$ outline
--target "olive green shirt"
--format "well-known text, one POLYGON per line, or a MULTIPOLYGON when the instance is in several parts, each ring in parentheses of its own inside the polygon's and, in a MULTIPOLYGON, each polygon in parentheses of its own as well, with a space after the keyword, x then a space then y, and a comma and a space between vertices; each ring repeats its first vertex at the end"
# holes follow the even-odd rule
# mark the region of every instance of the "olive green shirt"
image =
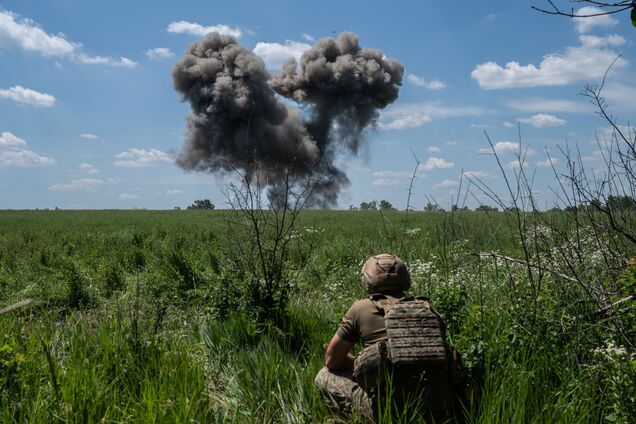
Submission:
MULTIPOLYGON (((384 318, 384 313, 375 305, 371 299, 367 298, 355 302, 349 309, 344 316, 336 333, 341 338, 346 341, 353 343, 361 342, 365 348, 387 337, 384 318)), ((386 298, 392 303, 396 302, 404 295, 400 293, 399 297, 386 294, 386 298)))

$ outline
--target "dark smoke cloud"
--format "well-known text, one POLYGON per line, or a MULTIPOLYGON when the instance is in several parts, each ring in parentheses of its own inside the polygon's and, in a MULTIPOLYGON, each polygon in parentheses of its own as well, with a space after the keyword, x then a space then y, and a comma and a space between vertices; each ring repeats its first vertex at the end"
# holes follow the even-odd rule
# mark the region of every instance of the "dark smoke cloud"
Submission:
POLYGON ((334 165, 334 158, 341 149, 356 153, 361 143, 363 130, 376 122, 380 110, 397 98, 403 75, 403 67, 399 62, 385 58, 379 50, 360 48, 357 35, 343 32, 337 40, 323 39, 303 55, 299 67, 292 59, 279 75, 269 76, 262 60, 252 52, 239 45, 233 37, 210 33, 206 38, 189 46, 183 59, 173 69, 174 86, 191 105, 193 112, 189 115, 186 141, 176 163, 187 170, 201 170, 214 172, 238 168, 248 172, 256 168, 247 164, 259 163, 258 175, 249 175, 254 178, 264 178, 272 189, 271 198, 275 198, 287 169, 291 169, 292 176, 299 179, 312 173, 320 176, 320 183, 314 188, 314 203, 326 206, 335 205, 339 191, 350 182, 345 173, 334 165), (305 109, 303 113, 278 99, 275 93, 295 101, 305 109))
POLYGON ((189 46, 183 59, 174 67, 173 74, 174 86, 191 105, 192 111, 188 118, 187 140, 177 160, 178 165, 186 169, 214 171, 239 167, 249 160, 264 162, 265 168, 273 168, 278 164, 287 164, 297 157, 301 164, 315 163, 319 156, 315 143, 307 132, 298 112, 278 100, 268 84, 269 76, 261 59, 250 51, 238 45, 233 37, 211 33, 205 39, 189 46))

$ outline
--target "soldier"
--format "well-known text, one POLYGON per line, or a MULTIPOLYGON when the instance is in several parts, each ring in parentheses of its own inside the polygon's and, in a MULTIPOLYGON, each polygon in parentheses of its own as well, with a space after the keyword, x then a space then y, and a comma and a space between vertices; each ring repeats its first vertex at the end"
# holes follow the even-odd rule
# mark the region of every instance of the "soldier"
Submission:
POLYGON ((355 302, 342 319, 341 324, 326 349, 325 365, 316 376, 315 383, 322 397, 332 411, 344 416, 357 415, 370 422, 377 420, 379 409, 387 405, 387 396, 395 408, 403 408, 408 401, 419 411, 419 417, 410 417, 420 421, 430 416, 437 422, 442 422, 451 416, 452 403, 451 370, 455 381, 461 366, 459 361, 453 361, 454 354, 446 343, 443 320, 430 306, 425 298, 407 298, 404 292, 410 288, 410 277, 404 262, 393 254, 379 254, 368 259, 362 267, 361 276, 369 297, 355 302), (381 379, 390 369, 392 390, 388 396, 381 379), (365 349, 355 358, 350 352, 358 341, 365 349), (386 322, 390 326, 388 335, 386 322))

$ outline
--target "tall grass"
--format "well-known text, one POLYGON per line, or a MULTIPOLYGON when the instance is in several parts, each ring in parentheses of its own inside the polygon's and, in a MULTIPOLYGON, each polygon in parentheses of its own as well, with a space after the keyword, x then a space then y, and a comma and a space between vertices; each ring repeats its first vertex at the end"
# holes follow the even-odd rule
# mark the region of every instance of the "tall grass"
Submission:
MULTIPOLYGON (((297 230, 322 231, 313 256, 293 283, 286 314, 266 323, 257 323, 244 300, 247 276, 232 255, 233 250, 220 212, 190 211, 47 212, 0 212, 0 307, 28 297, 35 299, 33 306, 0 317, 0 416, 2 422, 321 422, 331 417, 314 388, 312 380, 323 364, 324 348, 350 303, 365 295, 359 281, 360 262, 373 252, 394 251, 409 263, 414 293, 429 296, 448 324, 449 337, 462 353, 468 371, 482 387, 480 408, 467 410, 465 420, 470 423, 583 422, 628 422, 636 386, 636 356, 625 340, 633 340, 636 319, 628 304, 619 315, 599 320, 583 287, 554 275, 543 275, 539 295, 529 286, 526 267, 476 253, 494 251, 521 258, 522 248, 506 213, 410 213, 405 234, 400 213, 306 211, 297 230)), ((635 284, 633 267, 612 280, 593 266, 599 254, 590 243, 580 265, 591 279, 618 289, 635 284)), ((555 213, 549 218, 569 232, 565 217, 555 213)), ((404 411, 402 422, 418 422, 414 411, 404 411)), ((545 245, 542 258, 561 242, 555 238, 545 245)), ((634 254, 624 247, 623 257, 634 254)))

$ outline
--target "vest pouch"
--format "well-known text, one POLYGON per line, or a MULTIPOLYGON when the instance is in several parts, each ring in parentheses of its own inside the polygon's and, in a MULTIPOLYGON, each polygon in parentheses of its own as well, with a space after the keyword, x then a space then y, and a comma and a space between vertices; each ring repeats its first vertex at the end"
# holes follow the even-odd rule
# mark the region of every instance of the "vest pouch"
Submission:
POLYGON ((354 362, 353 376, 355 381, 368 393, 378 386, 379 381, 384 375, 386 368, 389 364, 388 358, 387 341, 381 340, 366 348, 358 354, 354 362))

